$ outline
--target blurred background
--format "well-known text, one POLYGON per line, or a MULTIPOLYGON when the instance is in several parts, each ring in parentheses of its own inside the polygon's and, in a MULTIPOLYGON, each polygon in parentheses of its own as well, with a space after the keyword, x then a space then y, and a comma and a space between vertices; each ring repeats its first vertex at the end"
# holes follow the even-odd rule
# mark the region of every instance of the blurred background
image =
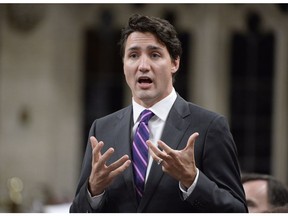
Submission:
POLYGON ((228 119, 238 150, 240 164, 242 172, 255 172, 271 174, 287 184, 288 180, 288 92, 288 4, 283 4, 0 4, 0 212, 42 212, 57 211, 67 211, 76 189, 89 128, 93 120, 126 106, 131 102, 131 95, 124 78, 118 44, 121 29, 126 23, 131 14, 136 13, 157 16, 168 19, 176 27, 183 45, 184 52, 181 61, 181 67, 176 77, 175 88, 185 99, 225 115, 228 119))

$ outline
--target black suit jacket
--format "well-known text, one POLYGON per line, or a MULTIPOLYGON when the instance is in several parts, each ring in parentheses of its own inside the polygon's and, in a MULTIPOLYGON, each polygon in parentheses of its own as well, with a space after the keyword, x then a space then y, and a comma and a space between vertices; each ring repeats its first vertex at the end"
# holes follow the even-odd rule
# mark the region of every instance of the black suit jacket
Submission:
MULTIPOLYGON (((115 179, 111 185, 106 191, 101 203, 98 209, 92 209, 87 198, 87 188, 88 180, 91 170, 91 147, 89 142, 88 142, 81 170, 80 179, 74 200, 70 208, 70 212, 151 212, 155 213, 160 212, 247 212, 244 193, 240 178, 240 174, 237 156, 237 150, 235 145, 226 120, 223 116, 214 113, 186 101, 178 95, 176 100, 171 109, 166 122, 161 139, 172 148, 181 150, 186 146, 189 136, 196 131, 200 134, 195 143, 195 158, 196 164, 200 172, 197 184, 191 195, 184 201, 181 193, 179 189, 179 182, 163 172, 160 166, 153 162, 149 176, 145 186, 145 191, 140 203, 138 205, 136 198, 133 179, 133 171, 131 166, 115 179)), ((104 146, 103 153, 110 147, 114 147, 115 151, 108 164, 115 161, 127 153, 131 159, 131 138, 132 116, 132 105, 100 119, 95 120, 91 128, 89 137, 93 135, 100 141, 104 141, 104 146)))

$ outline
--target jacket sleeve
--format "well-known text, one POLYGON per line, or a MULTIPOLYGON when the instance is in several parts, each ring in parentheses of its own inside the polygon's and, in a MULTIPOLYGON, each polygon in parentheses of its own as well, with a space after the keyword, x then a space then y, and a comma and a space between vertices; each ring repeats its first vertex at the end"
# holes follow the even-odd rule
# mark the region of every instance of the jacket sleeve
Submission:
POLYGON ((226 119, 222 116, 217 116, 211 123, 208 128, 206 134, 201 134, 205 136, 202 152, 201 163, 197 166, 200 171, 198 181, 194 190, 187 200, 197 212, 207 212, 207 210, 214 212, 244 213, 248 212, 245 200, 245 196, 240 177, 240 171, 237 156, 237 150, 234 142, 226 119))

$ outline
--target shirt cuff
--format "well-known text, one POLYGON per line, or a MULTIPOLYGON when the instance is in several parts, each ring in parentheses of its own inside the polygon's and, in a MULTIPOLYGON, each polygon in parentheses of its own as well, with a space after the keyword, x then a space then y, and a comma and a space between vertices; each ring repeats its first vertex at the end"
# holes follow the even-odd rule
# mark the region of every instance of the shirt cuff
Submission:
POLYGON ((93 209, 97 209, 99 206, 101 202, 104 195, 105 191, 102 193, 98 195, 92 197, 90 192, 89 191, 87 187, 87 195, 88 201, 90 205, 93 209))
POLYGON ((188 196, 190 196, 196 186, 197 182, 198 182, 199 172, 198 168, 196 168, 196 176, 194 181, 191 186, 187 189, 179 182, 179 187, 182 193, 184 201, 185 200, 186 200, 188 196))

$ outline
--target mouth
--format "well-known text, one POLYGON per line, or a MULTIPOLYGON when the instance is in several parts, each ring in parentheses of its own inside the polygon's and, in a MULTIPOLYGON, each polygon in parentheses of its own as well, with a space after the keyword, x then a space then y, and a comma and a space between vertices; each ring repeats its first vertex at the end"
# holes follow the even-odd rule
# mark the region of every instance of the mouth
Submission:
POLYGON ((139 77, 138 79, 138 83, 141 84, 151 84, 152 83, 152 79, 148 77, 139 77))
POLYGON ((144 76, 146 77, 142 76, 138 78, 137 83, 139 84, 140 88, 145 89, 147 89, 151 87, 151 85, 153 82, 151 78, 146 76, 144 76))

